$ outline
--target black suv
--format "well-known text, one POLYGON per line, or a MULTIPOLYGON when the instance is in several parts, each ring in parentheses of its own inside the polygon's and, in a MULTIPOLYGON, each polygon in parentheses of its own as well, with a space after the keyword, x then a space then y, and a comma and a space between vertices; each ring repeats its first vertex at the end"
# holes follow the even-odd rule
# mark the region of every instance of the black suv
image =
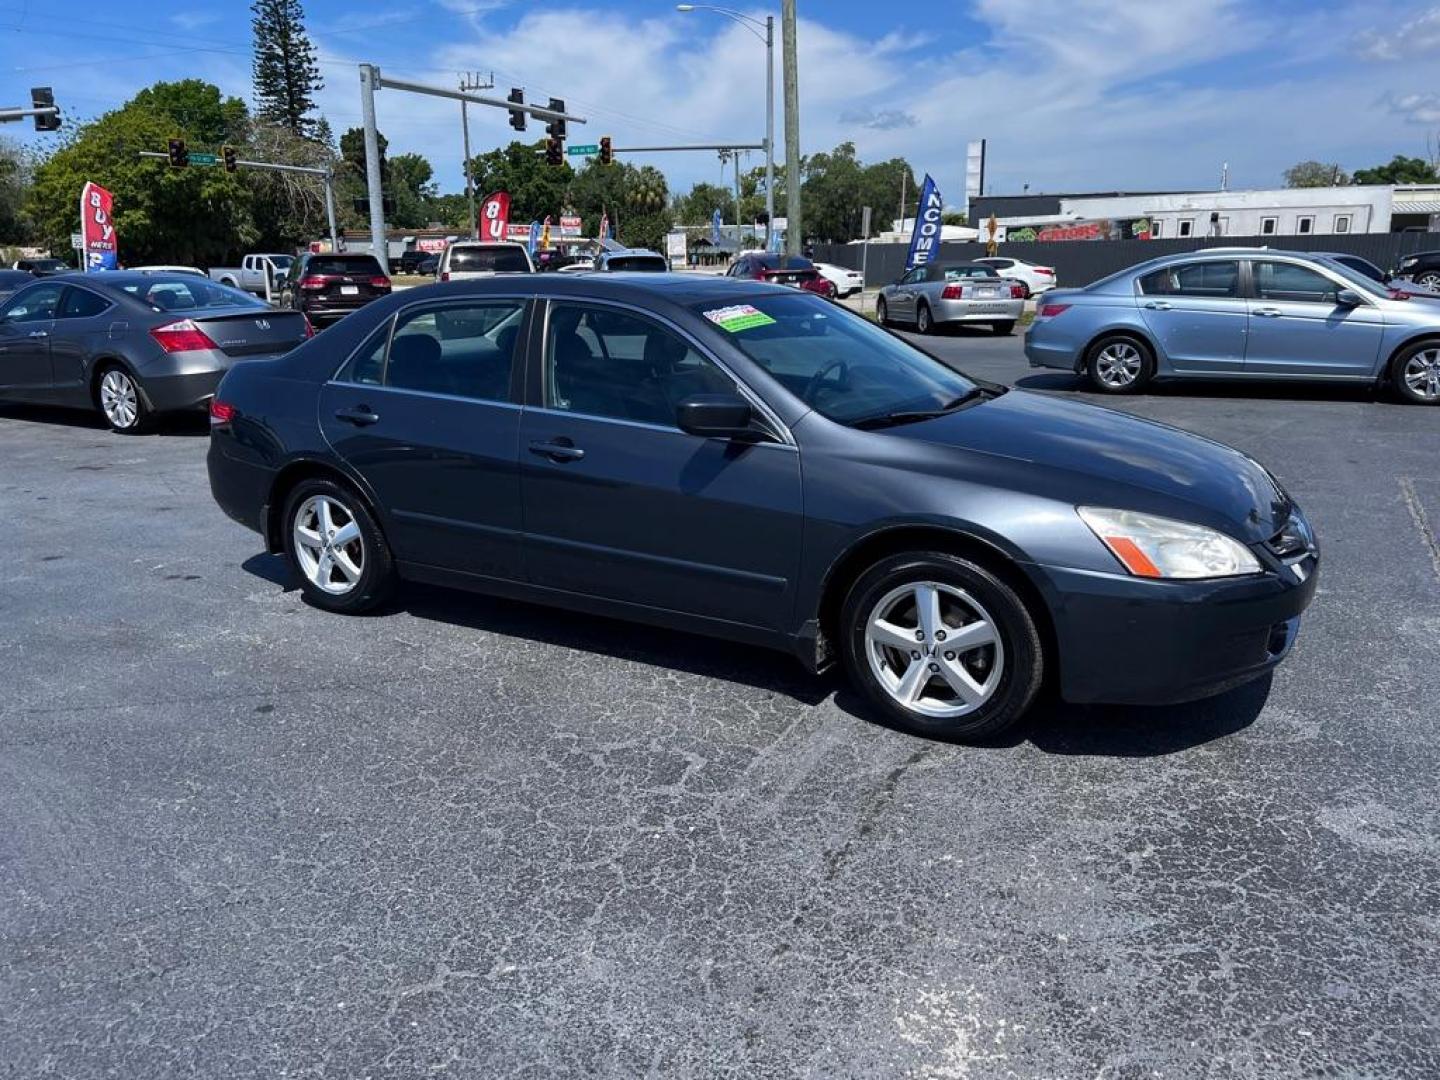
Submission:
POLYGON ((302 311, 313 325, 331 322, 377 299, 391 295, 391 281, 373 255, 364 254, 305 253, 294 260, 280 286, 279 307, 302 311))
POLYGON ((1440 251, 1429 251, 1409 254, 1401 257, 1392 277, 1408 280, 1419 288, 1434 292, 1440 292, 1440 251))

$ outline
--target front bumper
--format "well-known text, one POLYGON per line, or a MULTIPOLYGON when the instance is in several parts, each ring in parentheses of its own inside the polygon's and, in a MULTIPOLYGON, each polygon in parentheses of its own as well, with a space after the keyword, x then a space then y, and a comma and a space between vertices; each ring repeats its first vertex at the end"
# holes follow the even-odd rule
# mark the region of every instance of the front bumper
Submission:
POLYGON ((989 323, 1018 321, 1024 309, 1024 300, 1011 298, 990 300, 935 300, 932 306, 933 318, 937 323, 989 323))
POLYGON ((1303 582, 1291 570, 1209 581, 1156 581, 1124 575, 1031 565, 1032 577, 1048 599, 1057 639, 1061 696, 1071 702, 1152 705, 1173 704, 1212 696, 1265 674, 1287 655, 1297 636, 1300 616, 1314 596, 1318 574, 1318 556, 1308 556, 1303 582))

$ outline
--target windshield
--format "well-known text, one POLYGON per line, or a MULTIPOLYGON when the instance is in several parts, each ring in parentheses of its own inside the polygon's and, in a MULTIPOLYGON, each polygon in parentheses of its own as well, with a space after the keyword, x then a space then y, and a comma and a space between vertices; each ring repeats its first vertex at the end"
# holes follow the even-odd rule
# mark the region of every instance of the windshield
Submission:
POLYGON ((528 272, 530 268, 523 249, 511 246, 497 247, 455 247, 450 250, 449 271, 474 272, 484 271, 499 272, 528 272))
POLYGON ((793 295, 757 297, 744 304, 725 304, 712 301, 692 308, 726 335, 742 352, 802 400, 830 419, 848 425, 893 414, 945 409, 977 388, 972 381, 856 314, 816 296, 798 292, 793 295))
POLYGON ((162 276, 150 275, 145 280, 121 285, 124 291, 146 303, 158 311, 182 311, 234 307, 266 308, 265 304, 243 291, 189 275, 162 276))

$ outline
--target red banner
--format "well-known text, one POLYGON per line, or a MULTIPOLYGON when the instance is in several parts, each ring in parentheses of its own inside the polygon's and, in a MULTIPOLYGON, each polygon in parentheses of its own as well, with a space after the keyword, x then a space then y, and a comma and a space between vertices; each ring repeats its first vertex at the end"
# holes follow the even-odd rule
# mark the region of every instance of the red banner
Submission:
POLYGON ((479 239, 486 241, 501 241, 505 239, 510 205, 510 198, 507 192, 497 192, 486 196, 482 203, 479 218, 479 239))
POLYGON ((112 218, 113 200, 109 191, 92 182, 87 182, 82 190, 80 201, 82 245, 81 254, 81 269, 86 272, 118 269, 117 240, 112 218))
POLYGON ((1103 239, 1105 235, 1105 229, 1098 223, 1082 223, 1082 224, 1062 226, 1048 226, 1040 230, 1036 239, 1041 242, 1084 240, 1096 240, 1103 239))

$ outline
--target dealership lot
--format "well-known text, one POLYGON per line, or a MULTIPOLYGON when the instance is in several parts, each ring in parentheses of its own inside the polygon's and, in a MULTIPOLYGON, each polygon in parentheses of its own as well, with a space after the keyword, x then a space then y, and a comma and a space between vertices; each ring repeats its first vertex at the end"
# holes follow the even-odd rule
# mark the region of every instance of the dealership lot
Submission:
MULTIPOLYGON (((340 619, 301 605, 284 564, 214 508, 205 480, 205 424, 173 422, 151 437, 117 438, 76 414, 0 406, 0 688, 0 1037, 16 1075, 461 1075, 1170 1076, 1433 1075, 1440 1070, 1440 802, 1435 787, 1440 686, 1440 431, 1434 414, 1344 387, 1183 387, 1111 404, 1232 443, 1269 465, 1305 508, 1325 548, 1321 584, 1295 652, 1270 681, 1174 710, 1052 707, 1009 744, 981 750, 927 742, 871 725, 839 678, 812 680, 784 656, 567 613, 413 587, 381 617, 340 619)), ((971 374, 1054 393, 1080 393, 1078 379, 1026 368, 1018 340, 980 332, 923 340, 971 374)))

